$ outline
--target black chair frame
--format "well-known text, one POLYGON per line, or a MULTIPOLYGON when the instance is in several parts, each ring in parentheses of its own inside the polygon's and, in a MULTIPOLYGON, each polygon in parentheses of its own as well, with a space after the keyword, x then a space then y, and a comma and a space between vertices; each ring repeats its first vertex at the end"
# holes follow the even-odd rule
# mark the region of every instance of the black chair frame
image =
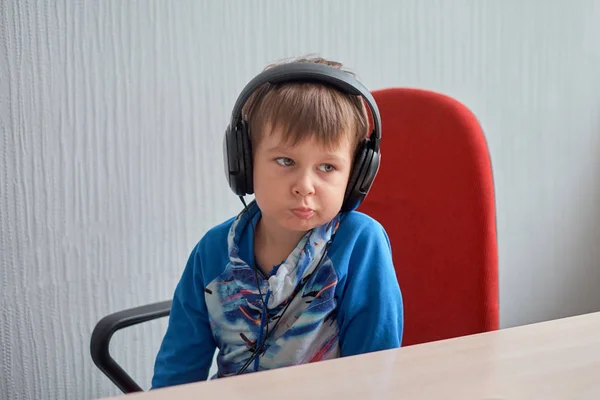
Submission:
POLYGON ((112 357, 109 352, 110 340, 116 331, 138 324, 168 316, 170 315, 172 300, 168 300, 124 310, 108 315, 100 320, 96 325, 91 336, 90 345, 91 357, 96 366, 125 394, 144 391, 131 377, 112 357))

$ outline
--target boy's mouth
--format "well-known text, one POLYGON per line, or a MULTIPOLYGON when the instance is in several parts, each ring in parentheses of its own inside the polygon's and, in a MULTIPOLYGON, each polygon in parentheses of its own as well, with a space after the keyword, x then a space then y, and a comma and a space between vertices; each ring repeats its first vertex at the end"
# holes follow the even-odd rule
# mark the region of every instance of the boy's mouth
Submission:
POLYGON ((314 210, 309 208, 299 207, 301 208, 296 208, 291 210, 293 214, 297 217, 301 219, 307 219, 311 217, 314 213, 314 210))

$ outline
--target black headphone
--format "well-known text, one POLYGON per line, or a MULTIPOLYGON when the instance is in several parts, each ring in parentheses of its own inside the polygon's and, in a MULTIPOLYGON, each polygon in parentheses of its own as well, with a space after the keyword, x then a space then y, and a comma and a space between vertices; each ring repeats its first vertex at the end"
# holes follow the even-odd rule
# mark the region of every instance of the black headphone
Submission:
POLYGON ((229 185, 236 195, 241 196, 253 194, 252 150, 247 121, 243 120, 242 113, 242 108, 252 93, 266 83, 277 84, 292 82, 313 82, 332 86, 344 93, 361 96, 365 99, 373 118, 373 130, 368 139, 364 140, 359 146, 350 175, 341 211, 344 212, 356 209, 368 194, 379 168, 380 160, 381 121, 377 104, 369 91, 351 74, 337 68, 322 64, 307 62, 294 62, 272 67, 264 71, 251 80, 243 89, 234 106, 230 123, 225 132, 223 145, 225 172, 229 185))

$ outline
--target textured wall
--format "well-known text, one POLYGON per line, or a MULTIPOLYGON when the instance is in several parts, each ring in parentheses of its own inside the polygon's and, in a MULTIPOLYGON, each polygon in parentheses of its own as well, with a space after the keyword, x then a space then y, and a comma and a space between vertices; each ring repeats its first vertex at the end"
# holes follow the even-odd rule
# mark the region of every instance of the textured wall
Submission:
MULTIPOLYGON (((93 365, 89 353, 89 338, 95 322, 108 312, 169 298, 192 246, 208 228, 239 210, 238 200, 227 189, 221 164, 221 136, 237 92, 265 64, 278 58, 314 52, 346 62, 372 89, 395 85, 416 86, 441 91, 459 98, 475 111, 487 131, 496 177, 501 270, 501 320, 503 327, 600 309, 600 209, 600 46, 600 1, 560 1, 469 1, 378 1, 374 6, 365 1, 119 1, 0 0, 0 179, 0 399, 85 399, 119 393, 93 365)), ((161 320, 116 336, 113 352, 146 388, 151 376, 153 358, 166 324, 161 320)))

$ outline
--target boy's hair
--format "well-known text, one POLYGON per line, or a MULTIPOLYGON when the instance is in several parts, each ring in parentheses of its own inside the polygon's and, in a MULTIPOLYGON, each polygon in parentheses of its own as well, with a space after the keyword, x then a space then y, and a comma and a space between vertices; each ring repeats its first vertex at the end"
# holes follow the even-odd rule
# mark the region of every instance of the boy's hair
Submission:
MULTIPOLYGON (((314 137, 318 142, 329 148, 334 148, 347 136, 354 151, 362 139, 367 138, 369 126, 368 114, 362 97, 344 93, 334 88, 318 83, 298 83, 286 83, 274 85, 269 83, 264 84, 251 95, 242 110, 243 119, 248 121, 252 148, 255 150, 266 131, 272 133, 274 129, 281 129, 286 144, 296 145, 303 140, 314 137)), ((343 70, 342 64, 319 57, 303 57, 291 60, 293 62, 307 62, 324 64, 343 70)), ((268 65, 265 70, 276 65, 280 65, 285 62, 268 65)))

